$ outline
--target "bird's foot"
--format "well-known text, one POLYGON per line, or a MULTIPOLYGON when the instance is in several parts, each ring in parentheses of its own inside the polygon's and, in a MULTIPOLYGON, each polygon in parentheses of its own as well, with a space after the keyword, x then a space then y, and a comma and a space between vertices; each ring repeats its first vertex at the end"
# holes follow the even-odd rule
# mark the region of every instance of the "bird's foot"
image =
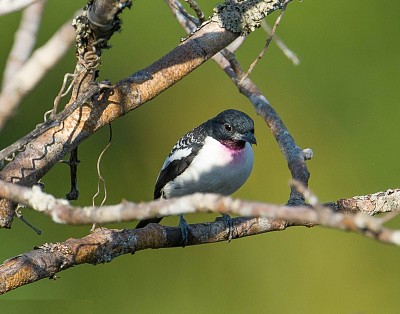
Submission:
POLYGON ((185 247, 187 245, 188 241, 189 231, 189 227, 183 215, 180 215, 179 226, 181 230, 181 232, 182 244, 181 242, 182 247, 185 247))
POLYGON ((222 217, 219 217, 215 220, 221 220, 225 223, 226 229, 226 233, 228 237, 228 242, 229 242, 234 238, 237 236, 237 232, 234 226, 232 218, 227 214, 221 213, 222 217))

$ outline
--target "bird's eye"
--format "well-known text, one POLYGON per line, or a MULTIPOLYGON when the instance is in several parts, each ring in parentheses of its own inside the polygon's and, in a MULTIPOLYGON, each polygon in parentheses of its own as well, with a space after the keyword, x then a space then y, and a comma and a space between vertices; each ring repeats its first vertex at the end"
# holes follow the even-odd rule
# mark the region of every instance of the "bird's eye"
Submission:
POLYGON ((232 126, 230 124, 226 123, 224 125, 225 129, 229 132, 232 131, 232 126))

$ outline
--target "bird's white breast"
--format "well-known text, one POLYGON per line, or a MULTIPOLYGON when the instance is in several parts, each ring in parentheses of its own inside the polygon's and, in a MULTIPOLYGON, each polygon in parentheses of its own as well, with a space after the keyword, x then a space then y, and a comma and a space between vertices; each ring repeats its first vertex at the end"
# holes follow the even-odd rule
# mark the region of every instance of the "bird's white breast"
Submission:
POLYGON ((164 186, 163 193, 167 198, 200 192, 207 193, 219 193, 227 195, 231 194, 240 188, 245 182, 249 176, 252 170, 254 158, 253 150, 250 144, 246 143, 244 148, 240 150, 234 150, 227 147, 211 137, 206 137, 204 145, 187 169, 175 179, 164 186))

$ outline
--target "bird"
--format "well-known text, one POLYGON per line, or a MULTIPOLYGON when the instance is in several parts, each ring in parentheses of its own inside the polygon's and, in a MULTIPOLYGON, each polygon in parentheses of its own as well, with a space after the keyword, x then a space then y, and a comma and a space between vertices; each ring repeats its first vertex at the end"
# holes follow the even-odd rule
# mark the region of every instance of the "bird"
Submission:
MULTIPOLYGON (((224 195, 229 195, 235 192, 246 182, 252 171, 254 160, 254 153, 251 145, 257 143, 254 133, 254 122, 246 113, 233 109, 228 109, 191 130, 178 140, 165 160, 156 181, 154 192, 154 199, 167 199, 191 194, 199 192, 204 193, 218 193, 224 195)), ((158 217, 142 220, 138 223, 136 228, 142 228, 151 223, 159 223, 163 217, 158 217)), ((188 225, 181 214, 179 224, 182 231, 188 225)), ((230 218, 227 214, 222 216, 226 218, 230 218)), ((183 239, 186 236, 182 232, 183 239)))

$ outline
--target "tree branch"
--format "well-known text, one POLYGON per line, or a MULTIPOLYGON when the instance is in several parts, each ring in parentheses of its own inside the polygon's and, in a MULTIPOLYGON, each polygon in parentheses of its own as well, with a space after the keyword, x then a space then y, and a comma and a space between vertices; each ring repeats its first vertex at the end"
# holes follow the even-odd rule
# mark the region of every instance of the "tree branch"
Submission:
MULTIPOLYGON (((151 224, 142 229, 114 230, 102 228, 95 229, 93 233, 81 239, 70 239, 64 242, 56 243, 47 243, 31 251, 5 261, 0 267, 0 295, 24 285, 29 284, 44 278, 54 278, 57 273, 74 266, 87 263, 96 265, 96 264, 108 262, 123 254, 133 254, 138 251, 148 248, 156 249, 160 248, 179 247, 181 242, 181 232, 179 228, 166 227, 156 224, 151 224)), ((190 229, 190 237, 187 245, 199 244, 226 241, 228 236, 224 222, 215 222, 210 224, 189 225, 190 229)), ((238 236, 246 236, 262 232, 266 225, 263 219, 257 218, 245 220, 238 218, 233 220, 234 227, 238 236)), ((285 224, 277 222, 273 225, 279 230, 286 228, 285 224)))
MULTIPOLYGON (((256 202, 244 201, 213 194, 196 194, 168 200, 160 200, 138 204, 127 202, 112 206, 79 208, 70 206, 66 200, 57 200, 52 196, 42 192, 39 187, 27 188, 0 181, 0 195, 33 207, 49 215, 57 222, 77 224, 90 224, 94 222, 111 222, 179 214, 183 213, 216 211, 247 216, 263 216, 271 219, 241 217, 233 219, 234 239, 267 232, 283 230, 290 226, 313 226, 318 224, 326 227, 355 232, 382 242, 400 245, 400 230, 392 230, 382 226, 388 219, 371 217, 361 212, 354 214, 336 212, 320 205, 317 210, 306 206, 280 206, 256 202)), ((108 262, 123 254, 133 254, 139 250, 173 247, 179 247, 182 243, 180 228, 167 227, 156 224, 151 224, 142 229, 112 230, 101 228, 95 230, 92 234, 80 239, 71 239, 58 243, 47 243, 31 251, 5 261, 0 267, 0 293, 5 293, 11 290, 44 278, 54 278, 56 273, 74 266, 86 263, 93 264, 108 262)), ((186 245, 196 245, 229 240, 229 234, 223 221, 216 222, 189 225, 189 237, 186 245)), ((354 198, 357 208, 361 206, 363 200, 372 214, 392 207, 383 208, 382 204, 398 204, 400 200, 400 189, 354 198)), ((348 210, 354 207, 338 208, 342 205, 355 204, 351 198, 347 201, 341 200, 335 202, 337 210, 348 210)))
POLYGON ((239 200, 215 194, 204 194, 198 193, 177 198, 157 200, 148 202, 134 203, 125 201, 119 204, 96 207, 72 207, 67 200, 54 198, 51 194, 44 193, 38 185, 29 188, 5 182, 0 180, 0 196, 17 203, 30 207, 51 217, 54 222, 73 225, 89 225, 95 223, 102 224, 145 219, 150 218, 201 212, 215 212, 238 215, 247 217, 254 216, 275 219, 282 219, 291 223, 302 224, 320 224, 324 226, 341 228, 341 224, 336 224, 338 219, 332 217, 336 215, 343 215, 338 217, 355 217, 359 214, 368 218, 362 219, 373 221, 370 215, 392 212, 399 208, 400 200, 400 189, 386 191, 362 196, 358 196, 327 203, 320 206, 324 207, 325 215, 330 215, 330 219, 336 222, 329 221, 325 222, 320 211, 315 211, 309 206, 284 206, 252 201, 239 200))
POLYGON ((20 10, 36 2, 41 1, 39 0, 5 0, 0 3, 0 16, 3 15, 16 11, 20 10))
POLYGON ((355 213, 360 211, 366 213, 370 215, 374 215, 380 213, 385 213, 400 210, 400 189, 388 189, 388 190, 381 192, 370 194, 363 196, 356 196, 349 198, 344 199, 340 199, 335 202, 325 204, 337 211, 341 211, 351 213, 355 213))
POLYGON ((51 68, 59 61, 71 45, 75 36, 73 29, 70 24, 70 21, 61 27, 43 46, 35 50, 32 55, 17 72, 13 75, 11 79, 3 84, 3 88, 0 95, 0 132, 8 120, 12 117, 22 98, 32 90, 48 71, 51 68))
POLYGON ((22 66, 28 59, 36 42, 37 32, 38 31, 46 1, 42 0, 31 4, 23 11, 19 28, 15 34, 13 46, 7 59, 3 77, 3 85, 5 85, 22 66))

